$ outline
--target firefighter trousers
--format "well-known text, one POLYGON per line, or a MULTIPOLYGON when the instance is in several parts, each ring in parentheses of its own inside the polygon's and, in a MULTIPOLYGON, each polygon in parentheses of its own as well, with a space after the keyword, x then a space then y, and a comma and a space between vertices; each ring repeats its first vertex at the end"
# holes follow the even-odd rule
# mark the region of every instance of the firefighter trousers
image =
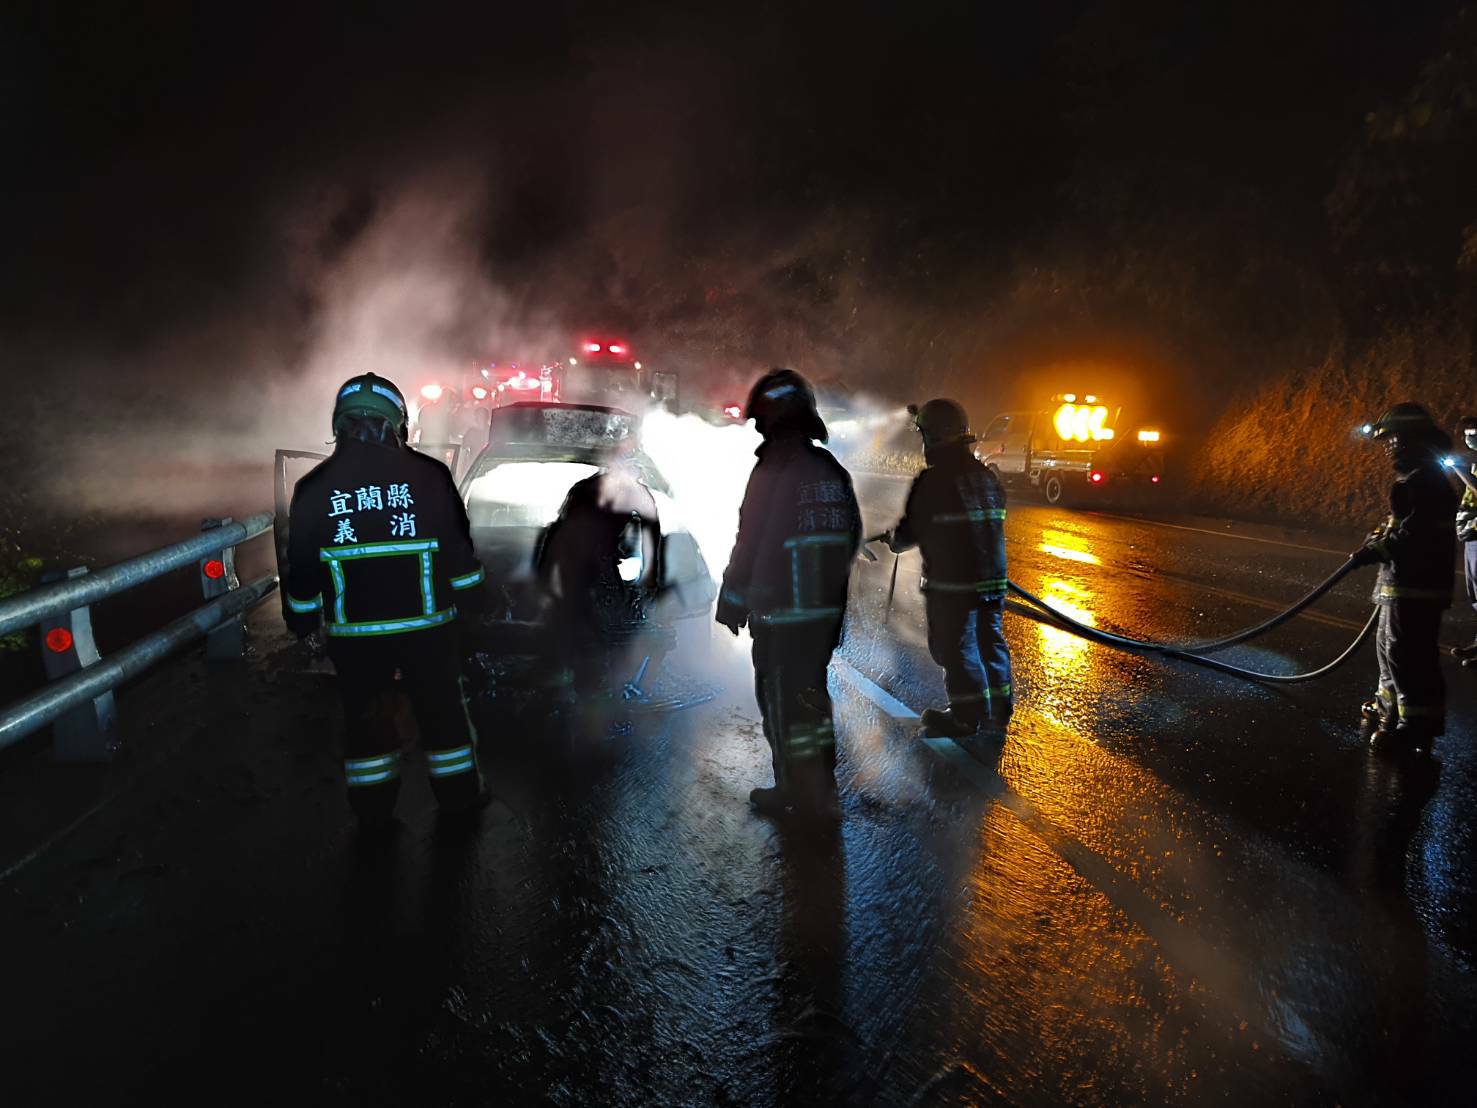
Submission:
POLYGON ((771 748, 776 786, 791 793, 834 794, 835 744, 831 702, 827 687, 828 666, 840 637, 840 623, 830 620, 770 627, 751 624, 756 695, 766 738, 771 748))
POLYGON ((433 792, 441 809, 455 811, 473 806, 479 800, 483 782, 476 751, 477 740, 465 703, 458 629, 454 625, 427 630, 362 638, 330 638, 328 651, 337 675, 345 716, 344 756, 349 802, 360 819, 381 820, 390 817, 399 792, 403 741, 396 726, 401 690, 408 697, 427 762, 433 792))
POLYGON ((1378 704, 1386 721, 1419 728, 1423 732, 1438 735, 1444 731, 1445 684, 1440 670, 1438 641, 1444 607, 1437 603, 1409 599, 1381 603, 1376 630, 1376 649, 1379 675, 1378 704))
POLYGON ((1003 635, 1004 600, 983 601, 974 597, 925 592, 929 650, 934 661, 943 668, 945 685, 952 714, 968 722, 981 722, 989 717, 992 704, 1010 703, 1013 694, 1009 650, 1003 635))
POLYGON ((1467 541, 1462 544, 1463 548, 1466 596, 1473 609, 1477 611, 1477 541, 1467 541))

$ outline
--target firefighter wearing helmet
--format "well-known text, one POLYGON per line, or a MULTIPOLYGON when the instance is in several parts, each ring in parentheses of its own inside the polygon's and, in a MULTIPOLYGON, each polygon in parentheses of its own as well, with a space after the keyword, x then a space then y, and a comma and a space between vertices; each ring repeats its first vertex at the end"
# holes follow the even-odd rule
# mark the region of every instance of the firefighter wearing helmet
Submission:
POLYGON ((345 770, 350 804, 364 825, 389 824, 399 788, 402 750, 394 724, 397 671, 413 708, 435 795, 443 811, 472 812, 485 801, 474 732, 464 705, 457 612, 480 606, 484 572, 473 551, 467 517, 446 465, 405 447, 407 409, 403 395, 390 381, 367 373, 346 382, 338 392, 333 412, 334 453, 297 482, 291 503, 285 588, 289 629, 304 637, 323 627, 345 712, 345 770))
POLYGON ((1444 731, 1445 689, 1439 666, 1438 644, 1442 615, 1451 602, 1455 551, 1455 515, 1458 499, 1443 471, 1442 460, 1451 447, 1450 440, 1421 405, 1401 402, 1388 410, 1368 430, 1373 439, 1383 444, 1397 476, 1389 493, 1390 516, 1350 558, 1356 564, 1380 564, 1373 600, 1379 607, 1376 641, 1379 672, 1377 696, 1362 707, 1371 747, 1387 754, 1428 754, 1435 738, 1444 731))
MULTIPOLYGON (((1466 452, 1465 458, 1454 459, 1454 464, 1465 467, 1472 480, 1463 480, 1463 491, 1456 517, 1456 539, 1462 544, 1466 599, 1477 610, 1477 492, 1473 491, 1477 483, 1477 416, 1462 417, 1458 427, 1466 452)), ((1462 661, 1464 668, 1477 668, 1477 638, 1472 643, 1454 648, 1452 653, 1462 661)))
POLYGON ((761 813, 836 816, 835 739, 826 679, 830 659, 841 638, 851 565, 860 545, 861 518, 850 475, 828 451, 814 444, 828 439, 809 383, 793 370, 776 369, 764 375, 751 390, 746 412, 763 438, 743 500, 736 542, 723 580, 715 619, 736 635, 747 623, 753 640, 756 694, 773 759, 775 785, 753 789, 749 800, 761 813))
POLYGON ((926 466, 911 485, 902 519, 885 539, 896 553, 918 546, 921 550, 929 652, 943 669, 948 708, 927 710, 921 716, 926 731, 953 738, 971 735, 992 722, 1003 727, 1012 713, 1013 699, 1010 656, 1002 628, 1007 573, 1004 534, 1006 492, 994 472, 974 456, 967 414, 959 403, 941 397, 911 410, 923 441, 926 466))

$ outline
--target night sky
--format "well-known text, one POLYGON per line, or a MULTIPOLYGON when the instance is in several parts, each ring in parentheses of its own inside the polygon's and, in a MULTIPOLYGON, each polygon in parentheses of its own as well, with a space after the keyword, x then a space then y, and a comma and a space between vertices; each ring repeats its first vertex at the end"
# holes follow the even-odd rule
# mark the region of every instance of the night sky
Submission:
MULTIPOLYGON (((475 272, 489 292, 445 311, 429 345, 475 356, 592 320, 742 365, 790 357, 876 385, 892 364, 917 372, 918 336, 997 302, 1044 256, 1077 258, 1088 271, 1128 243, 1177 238, 1185 227, 1223 226, 1314 258, 1327 251, 1326 195, 1369 110, 1405 90, 1439 43, 1446 5, 1315 3, 1007 5, 969 3, 645 5, 638 12, 567 4, 485 5, 474 14, 386 5, 281 9, 174 5, 8 5, 0 41, 7 161, 0 333, 11 352, 9 371, 73 350, 68 371, 85 375, 122 357, 144 375, 197 373, 199 357, 249 376, 313 363, 350 257, 410 189, 456 217, 437 232, 458 242, 457 275, 475 272), (898 305, 897 324, 864 337, 838 304, 898 305)), ((394 269, 394 244, 375 263, 394 269)))

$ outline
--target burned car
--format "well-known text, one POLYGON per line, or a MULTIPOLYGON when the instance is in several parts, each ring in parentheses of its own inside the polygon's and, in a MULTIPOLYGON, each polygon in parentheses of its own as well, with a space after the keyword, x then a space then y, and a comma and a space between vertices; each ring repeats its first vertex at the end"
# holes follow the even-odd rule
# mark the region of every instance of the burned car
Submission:
POLYGON ((499 408, 492 413, 488 446, 472 461, 459 486, 468 514, 474 546, 488 576, 489 610, 465 626, 490 681, 501 687, 544 687, 569 679, 562 671, 570 629, 551 617, 550 600, 539 557, 572 487, 600 472, 616 454, 655 501, 660 533, 655 573, 646 574, 638 549, 628 551, 613 587, 625 594, 612 597, 604 609, 626 613, 625 618, 605 623, 608 640, 604 645, 631 669, 612 692, 630 694, 648 674, 653 676, 685 627, 705 641, 716 588, 696 541, 684 527, 663 477, 638 445, 639 419, 628 412, 604 406, 527 402, 499 408), (656 589, 640 589, 637 582, 655 577, 656 589))

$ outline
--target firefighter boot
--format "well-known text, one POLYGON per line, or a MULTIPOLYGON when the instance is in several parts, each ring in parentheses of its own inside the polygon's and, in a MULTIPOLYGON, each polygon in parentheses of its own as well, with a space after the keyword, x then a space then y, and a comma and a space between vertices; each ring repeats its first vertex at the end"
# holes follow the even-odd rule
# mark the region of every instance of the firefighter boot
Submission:
POLYGON ((1386 730, 1393 730, 1395 723, 1387 714, 1377 699, 1370 699, 1362 703, 1360 708, 1361 724, 1361 733, 1373 743, 1373 736, 1377 731, 1386 730))
POLYGON ((1371 735, 1369 741, 1370 748, 1380 755, 1399 758, 1425 758, 1430 756, 1437 733, 1432 727, 1407 724, 1391 725, 1383 722, 1371 735))
POLYGON ((922 713, 921 720, 925 733, 929 735, 956 738, 974 735, 979 729, 979 722, 961 717, 952 708, 942 710, 929 708, 922 713))
POLYGON ((757 787, 751 790, 749 797, 750 804, 758 813, 766 815, 784 815, 790 806, 791 800, 787 792, 778 786, 768 787, 757 787))

